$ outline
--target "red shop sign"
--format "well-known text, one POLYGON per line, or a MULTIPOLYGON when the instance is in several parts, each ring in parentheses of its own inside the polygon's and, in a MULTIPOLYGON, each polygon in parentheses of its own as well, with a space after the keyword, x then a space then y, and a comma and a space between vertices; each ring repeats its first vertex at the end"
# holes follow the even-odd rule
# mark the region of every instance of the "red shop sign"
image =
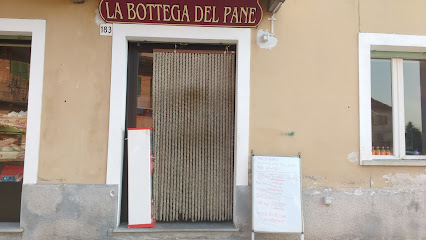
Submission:
POLYGON ((188 25, 217 26, 240 27, 254 27, 258 25, 262 18, 262 10, 257 0, 101 0, 99 6, 99 11, 101 16, 106 22, 113 23, 140 23, 163 24, 188 25))

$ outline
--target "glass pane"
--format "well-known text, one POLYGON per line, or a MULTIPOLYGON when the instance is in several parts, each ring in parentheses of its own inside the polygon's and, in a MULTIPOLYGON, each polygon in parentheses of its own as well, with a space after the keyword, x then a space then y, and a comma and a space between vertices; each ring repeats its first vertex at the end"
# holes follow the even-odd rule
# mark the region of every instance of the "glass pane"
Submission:
POLYGON ((371 59, 371 103, 372 125, 372 155, 393 155, 393 135, 392 112, 392 80, 391 59, 371 59))
POLYGON ((405 118, 405 137, 406 155, 421 155, 425 154, 425 145, 426 141, 422 141, 424 136, 423 131, 425 127, 423 119, 426 118, 424 115, 426 112, 422 110, 426 107, 426 60, 403 60, 404 76, 404 96, 405 118))
POLYGON ((23 168, 25 151, 27 116, 28 93, 29 87, 30 51, 30 47, 13 47, 0 45, 0 182, 22 182, 23 176, 23 168))
POLYGON ((153 53, 149 53, 143 52, 145 53, 140 53, 139 58, 139 68, 137 90, 137 115, 136 128, 152 128, 153 123, 152 112, 152 83, 153 61, 153 53))

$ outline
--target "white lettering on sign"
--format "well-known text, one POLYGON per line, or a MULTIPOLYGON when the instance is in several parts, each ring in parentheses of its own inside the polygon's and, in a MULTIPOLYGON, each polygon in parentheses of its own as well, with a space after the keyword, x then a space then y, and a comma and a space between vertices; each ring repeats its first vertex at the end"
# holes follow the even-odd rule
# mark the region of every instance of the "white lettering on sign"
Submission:
POLYGON ((113 32, 113 25, 111 24, 100 24, 100 35, 103 36, 112 36, 113 32))
POLYGON ((253 230, 256 232, 296 233, 302 233, 301 189, 300 176, 300 158, 296 157, 283 157, 261 156, 253 156, 253 179, 252 184, 253 204, 252 208, 253 212, 253 230))

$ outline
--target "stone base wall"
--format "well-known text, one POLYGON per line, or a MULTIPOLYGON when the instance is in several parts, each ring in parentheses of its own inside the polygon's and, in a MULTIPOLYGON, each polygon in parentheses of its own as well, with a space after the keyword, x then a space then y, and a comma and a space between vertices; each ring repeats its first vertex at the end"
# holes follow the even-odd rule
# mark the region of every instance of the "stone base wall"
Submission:
MULTIPOLYGON (((236 194, 237 200, 235 222, 241 232, 173 232, 151 233, 116 233, 112 231, 115 227, 118 198, 117 196, 118 186, 108 185, 38 185, 24 185, 22 201, 21 226, 25 231, 21 233, 0 233, 0 240, 12 240, 16 239, 31 240, 60 239, 80 239, 84 240, 103 239, 123 240, 128 239, 250 239, 251 203, 251 187, 245 186, 236 188, 236 194)), ((405 239, 414 240, 426 239, 425 219, 426 195, 423 189, 378 189, 309 187, 303 187, 303 203, 305 234, 305 239, 405 239), (324 204, 325 196, 333 198, 333 203, 329 205, 324 204)), ((300 239, 299 235, 269 234, 256 233, 256 239, 300 239)))

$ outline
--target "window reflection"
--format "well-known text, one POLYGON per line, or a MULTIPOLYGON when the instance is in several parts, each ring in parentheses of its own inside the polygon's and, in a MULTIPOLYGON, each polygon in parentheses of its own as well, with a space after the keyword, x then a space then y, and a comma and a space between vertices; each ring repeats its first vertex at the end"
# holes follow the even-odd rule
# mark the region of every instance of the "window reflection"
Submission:
POLYGON ((425 146, 426 141, 423 140, 425 134, 423 134, 425 127, 423 120, 426 116, 424 116, 425 112, 424 109, 426 106, 426 90, 425 86, 426 82, 426 60, 403 60, 404 87, 405 132, 406 155, 421 155, 425 154, 425 146))
POLYGON ((153 59, 153 53, 148 53, 144 52, 139 54, 139 66, 137 90, 137 113, 136 128, 152 128, 153 122, 152 113, 153 115, 152 108, 152 95, 151 90, 152 92, 152 81, 153 59))
POLYGON ((393 155, 393 147, 392 100, 392 84, 391 59, 371 59, 371 103, 372 125, 372 155, 393 155))

